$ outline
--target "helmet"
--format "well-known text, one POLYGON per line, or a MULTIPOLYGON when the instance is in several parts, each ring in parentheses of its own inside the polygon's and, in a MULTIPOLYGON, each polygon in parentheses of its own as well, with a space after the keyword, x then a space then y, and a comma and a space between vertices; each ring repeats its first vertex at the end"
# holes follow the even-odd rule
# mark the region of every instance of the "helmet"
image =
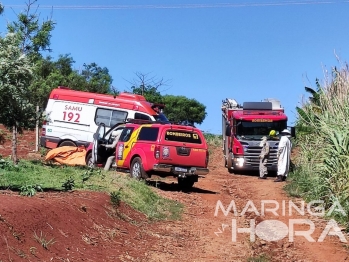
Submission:
POLYGON ((290 135, 291 135, 290 131, 288 129, 284 129, 281 133, 281 134, 290 135))
POLYGON ((271 130, 269 134, 269 136, 275 136, 276 135, 276 131, 275 130, 271 130))

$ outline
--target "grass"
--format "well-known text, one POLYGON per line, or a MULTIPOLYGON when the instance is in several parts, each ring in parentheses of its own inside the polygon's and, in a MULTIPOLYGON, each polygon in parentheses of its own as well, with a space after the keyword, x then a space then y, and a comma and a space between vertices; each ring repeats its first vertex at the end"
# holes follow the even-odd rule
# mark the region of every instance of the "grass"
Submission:
POLYGON ((271 260, 264 254, 263 254, 261 255, 260 255, 256 257, 251 257, 247 259, 247 262, 267 262, 271 260))
POLYGON ((213 146, 218 147, 222 145, 222 135, 217 135, 210 133, 208 133, 204 132, 204 136, 208 145, 211 146, 213 146))
POLYGON ((38 235, 35 231, 33 236, 34 238, 44 249, 48 249, 49 246, 53 245, 56 241, 52 237, 49 241, 47 238, 42 232, 41 230, 40 235, 38 235))
POLYGON ((0 189, 10 189, 16 191, 25 196, 32 196, 39 191, 48 191, 87 190, 99 191, 111 194, 111 201, 114 205, 119 201, 123 201, 135 209, 145 214, 148 218, 153 220, 164 219, 180 219, 183 209, 183 205, 178 202, 164 198, 155 193, 145 182, 132 179, 124 174, 117 174, 114 172, 107 172, 101 169, 92 170, 87 167, 76 167, 66 166, 48 165, 39 161, 29 161, 21 160, 17 165, 13 165, 11 161, 7 159, 0 159, 0 189))
POLYGON ((346 213, 346 216, 336 212, 333 217, 349 229, 349 132, 349 123, 347 120, 349 117, 349 68, 346 64, 343 68, 334 67, 330 73, 325 75, 325 79, 321 85, 318 80, 316 93, 312 92, 312 100, 303 104, 301 110, 298 110, 299 116, 297 123, 297 128, 299 132, 296 143, 299 149, 295 163, 296 167, 295 171, 289 175, 291 183, 285 187, 286 191, 292 196, 301 197, 308 202, 312 200, 320 200, 324 201, 324 208, 329 209, 337 200, 341 205, 346 213))

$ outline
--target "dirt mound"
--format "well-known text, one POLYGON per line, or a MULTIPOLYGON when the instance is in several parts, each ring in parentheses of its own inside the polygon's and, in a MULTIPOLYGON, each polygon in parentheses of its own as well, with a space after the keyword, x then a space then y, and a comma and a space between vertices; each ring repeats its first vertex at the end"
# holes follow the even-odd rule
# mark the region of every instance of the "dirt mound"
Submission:
POLYGON ((128 260, 145 258, 148 249, 155 238, 149 232, 151 226, 143 215, 122 204, 116 210, 110 203, 110 195, 94 192, 84 192, 76 191, 71 193, 39 193, 33 197, 24 197, 14 193, 2 192, 0 196, 1 201, 0 212, 0 230, 1 234, 0 245, 0 261, 17 261, 21 259, 29 261, 117 261, 123 258, 128 260))

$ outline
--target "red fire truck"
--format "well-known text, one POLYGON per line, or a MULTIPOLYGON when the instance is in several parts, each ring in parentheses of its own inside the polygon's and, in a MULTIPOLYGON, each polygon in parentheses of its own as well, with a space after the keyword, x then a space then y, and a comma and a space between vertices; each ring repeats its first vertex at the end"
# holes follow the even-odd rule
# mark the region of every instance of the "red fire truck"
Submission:
MULTIPOLYGON (((243 105, 238 104, 235 99, 228 99, 222 101, 222 125, 223 147, 223 152, 225 160, 225 165, 230 173, 234 173, 234 171, 251 170, 259 170, 259 156, 261 152, 260 142, 263 136, 267 136, 270 146, 270 153, 267 165, 269 171, 277 171, 277 151, 280 132, 288 127, 287 122, 288 119, 284 112, 284 109, 278 100, 274 99, 266 99, 261 102, 244 102, 243 105), (275 130, 277 135, 273 137, 268 136, 271 130, 275 130)), ((296 136, 294 127, 290 127, 292 136, 296 136)))

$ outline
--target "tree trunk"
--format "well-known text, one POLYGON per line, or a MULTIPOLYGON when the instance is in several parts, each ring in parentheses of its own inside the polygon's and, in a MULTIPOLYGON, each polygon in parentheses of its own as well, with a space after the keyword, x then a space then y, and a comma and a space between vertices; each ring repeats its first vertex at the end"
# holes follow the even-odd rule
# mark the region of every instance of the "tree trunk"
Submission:
POLYGON ((17 127, 15 126, 13 126, 12 135, 12 151, 11 160, 12 160, 14 164, 18 164, 17 151, 17 127))

